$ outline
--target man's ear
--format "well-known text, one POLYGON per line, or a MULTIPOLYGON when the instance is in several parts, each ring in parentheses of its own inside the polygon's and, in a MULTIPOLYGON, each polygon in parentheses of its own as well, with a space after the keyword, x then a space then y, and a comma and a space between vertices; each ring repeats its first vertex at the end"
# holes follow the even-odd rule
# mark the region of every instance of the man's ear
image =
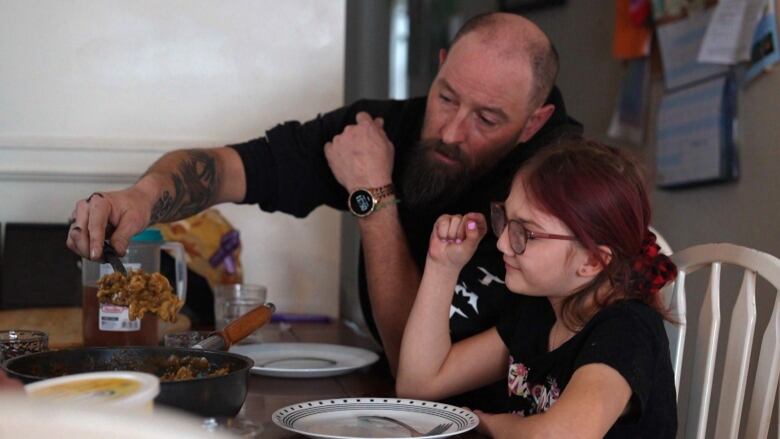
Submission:
POLYGON ((544 125, 549 119, 555 111, 555 106, 552 104, 545 104, 534 111, 528 119, 525 126, 522 131, 519 140, 520 144, 526 142, 532 138, 544 125))
POLYGON ((439 51, 439 67, 440 69, 446 58, 447 54, 447 50, 443 48, 442 47, 439 51))
POLYGON ((596 276, 603 271, 610 262, 613 256, 612 251, 609 247, 602 245, 598 247, 600 255, 590 254, 584 263, 577 270, 578 275, 591 278, 596 276))

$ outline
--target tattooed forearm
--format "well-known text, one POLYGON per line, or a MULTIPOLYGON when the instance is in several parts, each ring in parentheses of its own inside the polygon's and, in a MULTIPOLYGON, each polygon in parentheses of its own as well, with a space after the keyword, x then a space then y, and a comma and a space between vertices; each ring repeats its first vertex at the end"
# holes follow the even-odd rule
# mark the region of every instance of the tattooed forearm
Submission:
POLYGON ((177 171, 171 175, 173 186, 172 191, 165 190, 152 208, 150 223, 172 221, 189 217, 212 205, 216 197, 220 182, 220 177, 218 173, 216 158, 207 152, 198 150, 186 151, 186 156, 177 167, 177 171))
POLYGON ((173 204, 173 198, 169 191, 164 191, 162 195, 158 200, 153 207, 150 220, 151 224, 157 223, 165 220, 170 213, 172 209, 173 204))

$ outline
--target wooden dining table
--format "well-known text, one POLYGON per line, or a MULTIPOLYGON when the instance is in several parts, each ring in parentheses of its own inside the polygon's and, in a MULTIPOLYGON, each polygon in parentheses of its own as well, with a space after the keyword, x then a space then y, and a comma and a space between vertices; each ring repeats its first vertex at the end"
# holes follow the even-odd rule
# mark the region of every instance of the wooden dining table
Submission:
MULTIPOLYGON (((286 406, 307 401, 341 398, 386 397, 395 397, 394 382, 386 361, 382 360, 362 370, 339 376, 320 378, 283 378, 252 375, 247 398, 238 418, 245 418, 261 426, 263 431, 259 437, 273 439, 295 439, 303 437, 274 425, 271 419, 273 412, 286 406)), ((272 323, 260 329, 262 342, 291 342, 324 343, 352 346, 372 350, 376 349, 375 343, 366 335, 354 331, 342 322, 306 323, 282 324, 272 323)), ((471 431, 458 436, 462 438, 484 438, 481 434, 471 431)))
MULTIPOLYGON (((377 363, 357 371, 339 376, 315 378, 285 378, 251 375, 246 400, 235 421, 256 426, 259 433, 257 437, 272 439, 290 439, 303 437, 276 426, 271 419, 274 411, 292 404, 308 401, 351 397, 395 397, 393 380, 386 362, 381 358, 377 363)), ((339 320, 326 323, 270 323, 260 329, 260 337, 264 343, 285 342, 325 343, 358 347, 374 351, 378 348, 369 335, 354 330, 339 320)), ((53 320, 60 319, 58 326, 73 327, 73 323, 63 323, 64 320, 80 318, 80 314, 58 308, 16 310, 12 311, 0 310, 0 327, 6 327, 10 324, 27 326, 23 329, 42 329, 34 324, 45 322, 51 326, 53 320)), ((50 349, 57 349, 77 345, 71 333, 67 338, 50 331, 50 349)), ((480 438, 485 437, 473 431, 457 436, 463 438, 480 438)))

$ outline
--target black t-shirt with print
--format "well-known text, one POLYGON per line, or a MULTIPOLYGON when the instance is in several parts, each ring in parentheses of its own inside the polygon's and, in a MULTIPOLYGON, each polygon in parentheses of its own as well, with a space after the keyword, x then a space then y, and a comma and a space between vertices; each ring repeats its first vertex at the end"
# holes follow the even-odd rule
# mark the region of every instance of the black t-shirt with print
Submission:
MULTIPOLYGON (((403 202, 405 195, 398 182, 407 153, 420 139, 426 104, 426 97, 397 101, 362 100, 330 112, 304 123, 293 121, 279 125, 268 131, 265 136, 245 143, 231 146, 239 153, 245 169, 247 190, 243 203, 258 204, 263 211, 279 211, 303 218, 317 207, 324 205, 346 211, 348 193, 335 179, 325 158, 323 146, 347 126, 355 123, 356 114, 362 111, 384 119, 384 129, 394 148, 393 180, 401 202, 398 206, 401 225, 406 235, 412 256, 419 267, 423 268, 433 224, 442 213, 482 212, 488 217, 490 201, 505 200, 510 181, 518 165, 541 147, 564 133, 582 133, 581 125, 567 115, 561 94, 556 87, 547 100, 557 108, 552 117, 534 137, 516 148, 491 171, 478 180, 457 200, 450 205, 439 209, 410 208, 403 202)), ((504 265, 492 234, 488 234, 480 245, 474 257, 463 269, 458 280, 450 313, 451 334, 454 342, 495 326, 501 302, 507 292, 503 283, 504 265)), ((452 402, 489 411, 500 411, 507 398, 502 385, 477 397, 472 395, 452 402)), ((359 288, 364 317, 378 341, 367 290, 362 254, 359 265, 359 288)))
POLYGON ((506 385, 510 396, 510 412, 523 416, 541 413, 550 408, 564 391, 575 370, 587 364, 602 363, 614 369, 626 379, 632 390, 629 412, 621 416, 605 437, 610 438, 675 438, 677 426, 677 411, 674 378, 667 338, 661 315, 645 304, 634 300, 615 303, 598 312, 576 335, 553 351, 548 352, 549 332, 556 318, 547 298, 513 295, 506 297, 507 302, 501 314, 497 328, 511 355, 506 385))

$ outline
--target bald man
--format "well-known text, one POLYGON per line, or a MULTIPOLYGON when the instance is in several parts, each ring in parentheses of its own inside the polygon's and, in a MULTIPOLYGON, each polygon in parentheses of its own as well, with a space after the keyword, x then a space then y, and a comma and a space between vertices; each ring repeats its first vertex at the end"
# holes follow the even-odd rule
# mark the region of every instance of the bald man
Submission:
MULTIPOLYGON (((460 29, 448 50, 442 49, 439 55, 440 68, 427 97, 398 101, 362 100, 304 123, 288 122, 268 130, 265 136, 245 143, 218 148, 174 151, 163 156, 131 188, 77 201, 67 245, 82 256, 99 259, 107 228, 114 231, 109 238, 120 254, 126 250, 129 238, 150 224, 182 219, 220 202, 257 204, 263 211, 280 211, 303 218, 320 204, 351 211, 357 218, 362 244, 360 268, 361 300, 367 321, 383 345, 391 370, 395 372, 404 327, 417 291, 433 223, 441 213, 488 212, 490 201, 505 199, 510 178, 519 163, 564 132, 581 132, 581 126, 566 114, 561 95, 554 86, 559 63, 551 42, 535 24, 515 14, 493 13, 473 17, 460 29)), ((504 265, 492 239, 484 239, 472 262, 462 270, 450 312, 452 338, 457 341, 493 326, 504 292, 504 265)), ((476 408, 498 412, 489 395, 461 402, 476 408)))

